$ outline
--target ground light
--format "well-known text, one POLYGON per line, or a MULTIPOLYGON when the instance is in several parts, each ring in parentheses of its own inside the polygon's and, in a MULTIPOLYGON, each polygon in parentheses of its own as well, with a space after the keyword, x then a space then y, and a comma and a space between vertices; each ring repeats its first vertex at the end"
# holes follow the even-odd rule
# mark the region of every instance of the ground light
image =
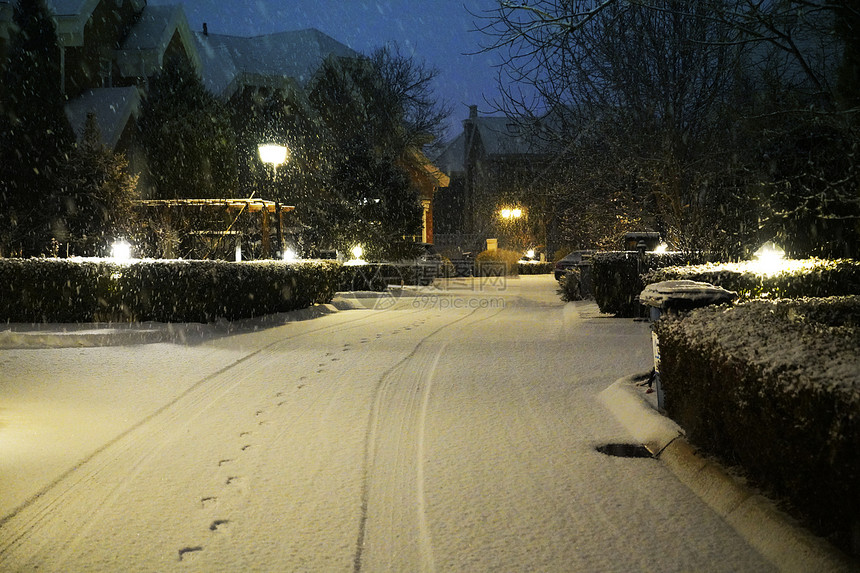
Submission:
POLYGON ((785 258, 784 250, 777 246, 772 241, 768 241, 761 246, 754 254, 754 260, 750 265, 755 272, 766 275, 776 274, 788 266, 788 262, 785 258))
POLYGON ((351 249, 351 253, 353 257, 353 259, 345 263, 347 265, 363 265, 367 262, 363 260, 362 257, 364 253, 363 246, 357 245, 351 249))
POLYGON ((666 253, 668 249, 668 245, 665 243, 661 243, 654 249, 653 253, 657 254, 661 254, 666 253))
POLYGON ((111 253, 110 258, 114 259, 117 262, 126 262, 131 260, 131 246, 126 240, 119 240, 114 242, 111 248, 111 253))
POLYGON ((289 262, 294 262, 298 260, 298 256, 294 249, 290 248, 286 248, 283 253, 283 260, 289 262))

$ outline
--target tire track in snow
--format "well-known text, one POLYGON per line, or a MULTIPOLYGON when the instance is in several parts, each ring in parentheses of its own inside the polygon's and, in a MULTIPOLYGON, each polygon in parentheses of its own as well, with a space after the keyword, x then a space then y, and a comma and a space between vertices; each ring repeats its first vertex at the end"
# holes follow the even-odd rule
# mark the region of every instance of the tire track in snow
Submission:
MULTIPOLYGON (((354 573, 358 573, 366 566, 373 570, 435 571, 429 524, 426 520, 426 499, 423 481, 425 458, 424 434, 433 374, 448 343, 434 345, 432 339, 444 330, 475 317, 477 309, 441 326, 420 340, 411 353, 383 373, 377 385, 366 432, 361 507, 353 567, 354 573)), ((502 309, 469 322, 470 326, 489 319, 500 313, 502 309)))
POLYGON ((294 340, 326 331, 342 332, 344 328, 356 328, 373 319, 374 313, 350 320, 297 333, 251 352, 230 364, 192 384, 180 394, 103 445, 0 520, 0 570, 18 570, 22 567, 54 564, 56 569, 64 563, 101 514, 119 501, 126 486, 169 441, 165 434, 173 435, 189 425, 211 405, 242 382, 246 368, 267 361, 269 356, 290 345, 294 340))

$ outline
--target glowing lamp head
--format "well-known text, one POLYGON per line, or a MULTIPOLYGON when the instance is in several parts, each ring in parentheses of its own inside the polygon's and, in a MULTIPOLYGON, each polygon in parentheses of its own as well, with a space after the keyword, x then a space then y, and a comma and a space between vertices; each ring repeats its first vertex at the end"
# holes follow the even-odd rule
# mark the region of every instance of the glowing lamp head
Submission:
POLYGON ((294 249, 290 248, 286 248, 283 254, 283 260, 289 262, 293 262, 298 259, 297 255, 294 249))
POLYGON ((661 243, 655 248, 653 252, 659 254, 666 253, 668 249, 668 245, 665 243, 661 243))
POLYGON ((506 208, 501 210, 501 216, 506 219, 508 219, 512 217, 512 213, 511 209, 506 208))
POLYGON ((514 218, 518 218, 522 216, 522 210, 518 208, 516 208, 511 210, 511 216, 514 218))
POLYGON ((288 153, 287 147, 272 143, 258 145, 259 156, 262 162, 271 164, 275 167, 286 162, 288 153))
POLYGON ((526 252, 526 256, 530 259, 532 259, 535 257, 535 253, 534 249, 530 249, 526 252))
POLYGON ((119 262, 127 261, 131 259, 131 246, 126 240, 120 240, 115 242, 114 242, 111 248, 111 258, 119 262))
POLYGON ((775 274, 781 271, 786 265, 785 254, 784 250, 777 246, 772 241, 768 241, 754 253, 755 261, 755 269, 759 272, 766 275, 775 274))
POLYGON ((359 245, 355 245, 351 250, 352 255, 356 259, 361 259, 364 253, 363 248, 359 245))

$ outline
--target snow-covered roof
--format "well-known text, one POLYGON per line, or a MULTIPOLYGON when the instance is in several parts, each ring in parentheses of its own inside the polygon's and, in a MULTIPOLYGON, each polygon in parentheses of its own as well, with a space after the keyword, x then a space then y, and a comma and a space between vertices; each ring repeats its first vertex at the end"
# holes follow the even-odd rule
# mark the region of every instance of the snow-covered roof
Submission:
POLYGON ((519 155, 534 154, 540 152, 540 143, 526 132, 524 127, 514 119, 502 116, 487 116, 474 119, 485 151, 489 155, 519 155))
MULTIPOLYGON (((96 8, 102 0, 46 0, 47 9, 54 15, 59 44, 70 47, 78 47, 83 45, 85 28, 96 8)), ((17 0, 0 0, 0 37, 9 37, 5 29, 12 20, 12 7, 17 4, 17 0)), ((141 10, 146 4, 145 0, 129 0, 137 10, 141 10)))
POLYGON ((125 40, 120 50, 117 51, 117 61, 121 74, 126 77, 148 77, 155 74, 162 68, 164 56, 172 39, 178 34, 193 65, 200 70, 201 62, 184 11, 180 5, 173 6, 147 6, 125 40))
POLYGON ((358 53, 316 29, 305 29, 251 37, 244 37, 194 32, 194 38, 201 61, 203 82, 214 94, 228 97, 243 85, 281 85, 293 80, 301 87, 306 87, 325 59, 331 55, 342 57, 359 57, 358 53))
MULTIPOLYGON (((503 116, 485 116, 483 117, 472 117, 465 122, 474 122, 478 133, 478 137, 486 155, 491 156, 520 155, 537 155, 544 152, 545 144, 537 138, 531 135, 523 125, 514 119, 503 116)), ((465 172, 466 135, 464 130, 446 146, 434 160, 439 169, 449 175, 465 172)))
POLYGON ((460 133, 457 137, 450 142, 434 160, 435 165, 442 171, 450 176, 456 173, 463 173, 465 170, 464 164, 465 144, 465 133, 460 133))
POLYGON ((70 122, 78 139, 82 138, 88 113, 94 113, 100 130, 103 143, 111 148, 115 147, 131 117, 136 117, 139 111, 140 101, 140 95, 137 87, 122 87, 118 88, 101 88, 90 90, 67 104, 65 108, 66 115, 70 122))

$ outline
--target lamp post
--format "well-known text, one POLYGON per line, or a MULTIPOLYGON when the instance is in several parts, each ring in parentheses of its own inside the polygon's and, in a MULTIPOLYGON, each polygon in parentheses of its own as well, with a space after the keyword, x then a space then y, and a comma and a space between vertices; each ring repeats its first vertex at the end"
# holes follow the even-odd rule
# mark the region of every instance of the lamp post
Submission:
MULTIPOLYGON (((274 190, 276 179, 277 167, 287 161, 288 157, 288 147, 272 142, 258 145, 258 150, 261 161, 272 166, 272 186, 274 190)), ((281 254, 284 250, 283 229, 282 215, 279 202, 276 202, 277 222, 278 249, 281 254)), ((263 222, 263 242, 264 246, 269 244, 267 219, 268 217, 268 211, 264 208, 262 212, 263 222)))

